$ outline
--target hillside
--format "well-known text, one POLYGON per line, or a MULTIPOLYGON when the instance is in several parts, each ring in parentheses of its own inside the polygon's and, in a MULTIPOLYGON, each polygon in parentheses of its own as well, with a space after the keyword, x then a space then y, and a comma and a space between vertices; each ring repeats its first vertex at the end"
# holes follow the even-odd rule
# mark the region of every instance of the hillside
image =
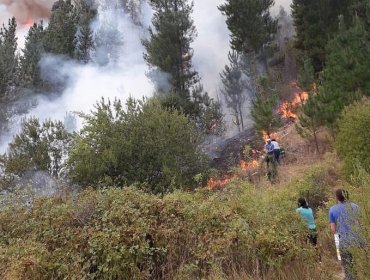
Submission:
MULTIPOLYGON (((19 193, 2 201, 3 209, 0 214, 1 235, 0 264, 0 279, 110 279, 339 279, 340 267, 335 258, 335 248, 327 223, 327 206, 333 203, 333 189, 342 184, 337 159, 328 152, 323 161, 318 158, 307 158, 309 153, 303 153, 304 142, 293 142, 294 146, 301 152, 302 161, 288 154, 279 170, 280 182, 273 186, 263 179, 254 185, 240 179, 232 179, 228 184, 217 190, 200 189, 193 192, 178 191, 162 198, 144 193, 134 188, 122 189, 109 188, 101 190, 88 189, 77 194, 61 193, 54 197, 34 197, 26 207, 22 202, 26 194, 19 193), (319 244, 316 251, 306 242, 304 225, 295 212, 297 198, 302 195, 307 197, 315 212, 319 229, 319 244)), ((282 133, 293 134, 288 126, 282 133)), ((283 144, 288 147, 289 141, 284 139, 283 144)))

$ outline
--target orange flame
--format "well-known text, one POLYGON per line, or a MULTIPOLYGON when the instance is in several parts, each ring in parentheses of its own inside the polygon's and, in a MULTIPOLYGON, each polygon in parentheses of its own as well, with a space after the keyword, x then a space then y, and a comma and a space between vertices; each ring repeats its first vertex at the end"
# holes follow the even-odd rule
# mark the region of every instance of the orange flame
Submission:
POLYGON ((219 187, 223 187, 227 185, 231 180, 231 177, 229 176, 224 177, 226 178, 220 179, 216 179, 212 178, 208 180, 207 187, 210 191, 211 190, 215 189, 219 187))
POLYGON ((29 27, 29 28, 33 26, 34 22, 34 20, 32 19, 28 19, 22 23, 24 26, 29 27))
POLYGON ((245 172, 255 169, 259 167, 259 164, 257 160, 253 160, 250 162, 246 162, 248 161, 241 160, 240 164, 241 170, 245 172))
POLYGON ((298 117, 299 116, 295 113, 299 107, 307 101, 309 97, 308 93, 301 91, 303 92, 296 93, 291 102, 286 101, 280 106, 279 111, 282 115, 283 118, 290 119, 288 118, 297 119, 298 117))
POLYGON ((262 131, 262 137, 265 143, 267 140, 268 139, 274 139, 278 140, 280 138, 278 133, 270 133, 270 136, 266 131, 262 131))

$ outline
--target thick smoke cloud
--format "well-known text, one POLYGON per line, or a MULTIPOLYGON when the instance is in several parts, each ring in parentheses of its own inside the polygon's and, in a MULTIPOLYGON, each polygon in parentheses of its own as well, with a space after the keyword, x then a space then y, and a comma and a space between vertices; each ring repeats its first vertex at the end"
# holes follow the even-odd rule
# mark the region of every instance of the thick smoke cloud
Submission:
MULTIPOLYGON (((142 2, 140 17, 141 26, 134 24, 131 18, 120 9, 116 9, 118 3, 122 3, 121 0, 103 1, 109 3, 111 8, 107 10, 99 9, 97 18, 92 26, 95 31, 100 30, 103 25, 114 20, 123 42, 115 46, 119 55, 117 61, 111 61, 103 65, 93 63, 82 65, 63 57, 53 56, 45 56, 41 62, 43 72, 49 80, 62 77, 67 86, 64 92, 55 100, 50 100, 40 93, 37 99, 38 106, 33 109, 29 114, 44 119, 48 118, 63 120, 67 112, 79 111, 88 112, 92 109, 94 104, 102 97, 113 99, 117 97, 125 101, 130 95, 139 98, 153 95, 154 87, 146 75, 149 70, 143 58, 144 49, 140 39, 145 38, 152 14, 150 7, 145 1, 131 0, 137 4, 142 2)), ((195 0, 193 17, 198 32, 198 36, 192 46, 194 50, 193 66, 200 74, 204 88, 212 97, 217 98, 219 94, 220 82, 219 74, 228 62, 227 55, 230 49, 229 44, 230 39, 224 16, 218 11, 217 6, 223 3, 223 0, 195 0)), ((4 21, 11 16, 16 16, 21 20, 32 18, 48 17, 54 0, 0 0, 0 20, 4 21)), ((277 0, 274 10, 277 14, 280 4, 288 11, 291 0, 277 0)), ((9 142, 10 138, 20 127, 15 125, 6 142, 9 142)), ((166 81, 168 76, 159 74, 158 80, 166 81)), ((3 142, 0 146, 0 152, 4 152, 7 145, 3 142)), ((81 122, 77 125, 81 128, 81 122)))
POLYGON ((53 0, 0 0, 0 5, 3 7, 0 10, 0 19, 2 22, 6 21, 9 15, 16 17, 17 21, 21 24, 28 24, 33 21, 38 19, 47 18, 50 16, 51 7, 55 1, 53 0))
MULTIPOLYGON (((144 25, 151 16, 151 9, 146 5, 142 5, 142 26, 135 25, 130 16, 125 13, 122 9, 117 9, 117 3, 111 3, 115 1, 109 1, 109 8, 99 9, 97 17, 92 25, 93 31, 105 30, 104 25, 111 23, 113 19, 117 33, 117 37, 123 38, 120 43, 114 46, 116 52, 119 54, 117 58, 108 61, 102 65, 94 61, 86 65, 80 64, 65 57, 50 55, 43 57, 40 64, 43 77, 49 81, 58 83, 63 82, 65 89, 62 94, 54 93, 60 97, 52 99, 45 96, 41 91, 36 99, 37 106, 29 112, 28 116, 36 116, 42 120, 49 119, 55 119, 63 121, 67 113, 74 112, 81 112, 88 113, 101 98, 110 99, 118 98, 124 101, 129 97, 141 98, 144 96, 151 96, 154 90, 154 86, 147 77, 148 68, 143 58, 144 49, 140 41, 147 36, 148 26, 144 25)), ((25 116, 16 116, 14 122, 18 124, 13 126, 12 130, 8 136, 13 135, 19 131, 19 120, 25 116)), ((10 138, 5 135, 0 146, 0 153, 5 151, 10 138)), ((77 120, 77 128, 81 128, 81 120, 77 120)), ((108 48, 110 42, 105 42, 108 48)))
MULTIPOLYGON (((41 62, 42 72, 49 81, 54 79, 60 77, 67 83, 67 87, 61 96, 56 100, 50 101, 41 96, 38 100, 38 106, 30 113, 42 118, 63 119, 66 113, 76 111, 89 112, 93 107, 93 105, 103 97, 111 100, 117 97, 122 100, 126 100, 130 96, 137 98, 151 95, 153 91, 153 85, 146 76, 148 68, 143 58, 144 49, 141 43, 141 39, 145 36, 147 27, 141 27, 134 24, 129 16, 124 13, 122 9, 117 9, 115 4, 112 8, 107 10, 98 10, 98 16, 93 26, 95 30, 105 30, 101 27, 114 19, 116 27, 117 37, 121 38, 118 44, 114 46, 118 56, 105 64, 93 63, 82 65, 62 57, 54 56, 47 56, 43 58, 41 62)), ((143 7, 143 17, 147 17, 148 7, 143 7)), ((106 42, 110 49, 109 42, 106 42)), ((102 53, 107 53, 103 49, 102 53)), ((96 56, 95 60, 100 60, 96 56)))

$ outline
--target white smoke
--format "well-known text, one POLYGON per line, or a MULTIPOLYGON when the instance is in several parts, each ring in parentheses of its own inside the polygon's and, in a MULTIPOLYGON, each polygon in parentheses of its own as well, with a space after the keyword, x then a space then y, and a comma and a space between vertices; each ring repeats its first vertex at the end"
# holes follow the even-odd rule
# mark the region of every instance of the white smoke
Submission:
MULTIPOLYGON (((47 77, 50 81, 53 77, 65 79, 68 85, 61 97, 56 100, 49 101, 44 98, 39 98, 39 105, 30 113, 39 117, 46 116, 53 119, 61 119, 65 116, 66 112, 77 111, 88 112, 92 109, 94 104, 103 97, 113 99, 116 97, 125 101, 130 96, 137 98, 144 96, 150 96, 153 91, 153 86, 145 75, 148 69, 143 57, 144 50, 142 45, 141 40, 146 33, 144 29, 134 24, 129 16, 125 14, 123 10, 119 9, 109 9, 107 10, 98 10, 98 16, 94 25, 98 29, 110 19, 115 19, 117 27, 117 32, 116 36, 122 39, 119 44, 114 46, 117 53, 117 59, 109 61, 103 66, 93 63, 86 65, 82 65, 70 60, 64 60, 60 57, 52 56, 46 57, 40 62, 44 73, 49 73, 47 77)), ((147 16, 144 8, 144 17, 147 16)))
MULTIPOLYGON (((154 90, 153 85, 146 76, 148 68, 143 58, 144 49, 140 41, 147 35, 148 26, 143 26, 151 16, 150 8, 145 3, 142 7, 141 20, 142 25, 140 26, 134 24, 130 16, 121 9, 117 7, 117 3, 111 3, 114 1, 108 1, 113 5, 103 9, 98 9, 98 14, 93 26, 94 30, 98 30, 104 24, 111 19, 115 19, 117 35, 122 39, 119 45, 114 46, 118 55, 116 60, 109 61, 102 66, 93 62, 86 65, 83 65, 64 57, 52 55, 45 56, 40 63, 43 75, 47 80, 67 85, 63 93, 56 99, 52 99, 47 97, 41 93, 37 99, 37 106, 27 115, 39 117, 41 120, 50 119, 63 120, 67 112, 83 112, 87 113, 93 109, 93 105, 103 97, 113 99, 116 97, 124 101, 130 96, 137 98, 145 96, 151 96, 154 90)), ((1 153, 6 151, 7 143, 1 143, 0 150, 1 153)), ((77 125, 80 129, 82 124, 80 120, 77 125)), ((17 128, 14 127, 12 133, 16 132, 17 128)))
POLYGON ((290 15, 291 9, 292 0, 275 0, 275 4, 273 8, 272 9, 272 13, 273 15, 277 15, 279 13, 280 7, 283 7, 285 11, 290 15))
POLYGON ((226 19, 217 8, 225 1, 221 0, 199 0, 194 2, 194 22, 197 29, 198 36, 193 44, 194 52, 193 62, 196 70, 200 73, 205 91, 207 91, 212 97, 217 98, 220 85, 220 78, 219 74, 228 62, 228 53, 230 49, 229 41, 230 41, 229 31, 226 24, 226 19))
MULTIPOLYGON (((141 10, 140 17, 140 25, 135 24, 128 14, 117 8, 117 3, 122 3, 122 0, 111 1, 99 0, 108 4, 108 10, 98 9, 98 15, 92 27, 96 32, 101 26, 114 19, 117 26, 118 36, 122 38, 122 43, 115 47, 118 54, 118 61, 110 61, 102 66, 96 63, 82 65, 62 57, 54 56, 47 56, 42 59, 41 64, 43 71, 50 80, 62 79, 67 86, 62 95, 57 99, 51 100, 40 94, 38 98, 38 106, 29 113, 42 119, 49 118, 63 120, 67 112, 79 111, 88 112, 92 109, 94 104, 102 97, 113 99, 116 97, 125 100, 130 96, 138 98, 145 96, 151 96, 154 90, 154 86, 147 77, 148 68, 143 58, 144 49, 141 43, 141 39, 147 37, 147 30, 151 20, 152 12, 146 1, 133 0, 129 3, 137 3, 141 10)), ((193 66, 200 74, 204 88, 211 96, 217 99, 221 85, 219 74, 228 62, 227 56, 230 49, 229 43, 230 39, 229 32, 224 17, 217 8, 224 0, 195 0, 193 16, 198 35, 192 46, 194 50, 193 66)), ((6 0, 8 6, 4 6, 5 0, 0 0, 0 19, 8 18, 13 15, 11 7, 16 7, 14 1, 6 0)), ((288 11, 291 0, 278 0, 274 9, 279 10, 279 6, 283 5, 288 11)), ((53 1, 42 0, 38 1, 19 1, 16 11, 19 15, 19 3, 43 2, 50 6, 53 1)), ((7 144, 0 145, 0 152, 4 152, 7 144)), ((167 77, 162 75, 156 79, 165 81, 167 77)), ((81 122, 77 125, 81 128, 81 122)))

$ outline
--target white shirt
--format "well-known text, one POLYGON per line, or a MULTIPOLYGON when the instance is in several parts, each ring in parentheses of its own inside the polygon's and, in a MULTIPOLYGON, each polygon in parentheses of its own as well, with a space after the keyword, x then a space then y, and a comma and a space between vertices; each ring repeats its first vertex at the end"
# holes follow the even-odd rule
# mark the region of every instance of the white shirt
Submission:
POLYGON ((278 142, 274 141, 270 142, 273 144, 274 148, 274 150, 280 150, 280 146, 279 146, 278 142))

